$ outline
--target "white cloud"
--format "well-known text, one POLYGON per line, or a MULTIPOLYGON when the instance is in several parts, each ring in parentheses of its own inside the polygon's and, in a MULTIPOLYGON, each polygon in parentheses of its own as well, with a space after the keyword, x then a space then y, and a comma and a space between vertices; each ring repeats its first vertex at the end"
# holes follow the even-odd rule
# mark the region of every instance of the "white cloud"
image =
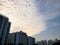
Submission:
MULTIPOLYGON (((55 18, 56 16, 59 16, 57 11, 56 12, 54 12, 55 9, 52 10, 49 10, 50 9, 49 6, 51 6, 52 0, 51 1, 48 0, 44 9, 47 7, 48 7, 48 10, 46 9, 47 10, 45 13, 43 12, 43 14, 41 14, 41 12, 38 12, 38 10, 39 10, 41 5, 40 6, 36 7, 36 4, 34 4, 34 0, 2 0, 0 1, 0 13, 4 14, 5 15, 8 16, 11 22, 13 24, 11 25, 11 31, 10 31, 12 33, 13 32, 19 31, 22 30, 22 31, 27 32, 28 35, 34 35, 46 29, 46 23, 45 22, 46 20, 49 20, 55 18), (38 7, 39 7, 39 8, 38 7), (38 9, 37 9, 38 8, 38 9), (52 11, 52 12, 51 12, 52 11)), ((55 3, 55 2, 53 4, 54 5, 54 8, 56 7, 60 7, 58 6, 60 4, 58 3, 57 2, 55 3)), ((37 5, 41 3, 39 3, 37 5)), ((41 6, 44 7, 44 6, 41 6)), ((45 4, 44 4, 45 5, 45 4)))
POLYGON ((13 0, 4 0, 0 2, 2 3, 0 4, 2 4, 0 9, 0 13, 4 14, 4 15, 8 16, 12 24, 11 27, 11 31, 9 32, 14 32, 22 30, 22 31, 27 32, 28 35, 34 35, 44 30, 46 26, 45 27, 44 18, 42 16, 38 16, 37 12, 36 14, 36 9, 33 1, 29 0, 28 1, 26 0, 17 0, 19 1, 15 0, 11 1, 13 0))

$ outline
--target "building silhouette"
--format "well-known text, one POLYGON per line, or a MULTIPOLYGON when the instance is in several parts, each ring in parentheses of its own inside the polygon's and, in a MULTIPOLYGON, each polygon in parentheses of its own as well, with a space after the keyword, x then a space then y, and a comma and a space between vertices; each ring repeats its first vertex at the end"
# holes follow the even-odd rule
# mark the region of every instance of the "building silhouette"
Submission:
POLYGON ((7 45, 9 44, 10 45, 34 45, 35 43, 35 38, 31 37, 28 37, 27 34, 21 31, 19 32, 17 32, 9 34, 7 42, 7 45))
POLYGON ((28 39, 27 41, 28 37, 27 34, 21 31, 20 32, 20 43, 24 44, 22 45, 27 45, 28 39))
POLYGON ((60 45, 60 40, 56 39, 54 40, 47 40, 49 41, 45 40, 38 41, 34 44, 37 45, 60 45))
POLYGON ((20 32, 10 33, 8 37, 7 44, 8 45, 8 44, 13 45, 27 45, 27 36, 25 32, 24 34, 21 30, 20 32), (25 39, 25 37, 26 37, 26 38, 25 39))
POLYGON ((55 40, 53 44, 54 45, 60 45, 60 40, 56 39, 55 40))
POLYGON ((34 45, 35 43, 35 38, 29 36, 28 39, 28 45, 34 45))
POLYGON ((10 33, 8 36, 7 41, 7 45, 14 45, 15 44, 15 40, 16 36, 15 37, 16 33, 10 33))
POLYGON ((54 41, 52 40, 48 40, 48 45, 53 45, 54 41))
POLYGON ((4 16, 3 17, 0 13, 0 45, 5 45, 6 43, 9 32, 11 23, 10 23, 8 18, 4 16))

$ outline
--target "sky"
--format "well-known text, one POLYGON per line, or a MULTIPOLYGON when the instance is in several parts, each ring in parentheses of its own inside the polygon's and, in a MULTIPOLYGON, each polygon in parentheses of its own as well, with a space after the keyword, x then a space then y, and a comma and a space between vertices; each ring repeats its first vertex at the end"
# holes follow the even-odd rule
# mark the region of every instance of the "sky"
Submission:
POLYGON ((60 30, 60 19, 59 21, 60 17, 60 0, 0 0, 0 13, 8 17, 10 22, 11 22, 11 26, 10 33, 22 31, 27 33, 29 36, 33 36, 34 34, 34 36, 37 40, 40 39, 42 38, 43 40, 45 38, 48 36, 49 40, 51 38, 49 36, 52 35, 52 39, 54 35, 51 34, 56 34, 56 33, 52 33, 57 31, 57 34, 59 36, 55 36, 55 37, 59 37, 60 39, 60 36, 58 34, 60 34, 60 33, 58 33, 60 30), (48 35, 46 36, 43 35, 45 35, 45 33, 48 35), (42 37, 44 36, 45 37, 43 38, 42 37), (41 36, 41 38, 39 37, 41 36))

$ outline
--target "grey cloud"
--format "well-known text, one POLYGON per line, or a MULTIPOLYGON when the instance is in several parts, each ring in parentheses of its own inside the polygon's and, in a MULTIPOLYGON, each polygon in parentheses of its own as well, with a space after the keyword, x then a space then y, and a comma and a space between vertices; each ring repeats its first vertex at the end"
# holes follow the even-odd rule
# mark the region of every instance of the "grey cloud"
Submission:
POLYGON ((60 5, 59 7, 60 3, 60 0, 35 0, 35 4, 37 11, 39 14, 40 15, 41 15, 46 19, 48 20, 56 17, 56 16, 60 16, 60 5))

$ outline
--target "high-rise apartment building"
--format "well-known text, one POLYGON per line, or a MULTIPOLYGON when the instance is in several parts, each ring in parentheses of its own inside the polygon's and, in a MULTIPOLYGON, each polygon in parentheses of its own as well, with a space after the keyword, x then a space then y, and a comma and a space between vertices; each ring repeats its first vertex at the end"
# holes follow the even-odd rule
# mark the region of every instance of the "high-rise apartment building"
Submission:
POLYGON ((28 45, 35 45, 35 38, 29 36, 28 39, 28 45))
POLYGON ((0 45, 2 45, 6 44, 8 34, 9 34, 10 27, 11 23, 10 23, 8 18, 4 16, 3 17, 0 13, 0 45))
POLYGON ((7 45, 15 45, 16 37, 16 33, 10 33, 8 36, 7 41, 7 45))
POLYGON ((19 32, 9 34, 7 44, 11 44, 15 45, 13 44, 18 45, 27 45, 27 38, 28 38, 26 34, 27 33, 25 33, 21 31, 19 32))

